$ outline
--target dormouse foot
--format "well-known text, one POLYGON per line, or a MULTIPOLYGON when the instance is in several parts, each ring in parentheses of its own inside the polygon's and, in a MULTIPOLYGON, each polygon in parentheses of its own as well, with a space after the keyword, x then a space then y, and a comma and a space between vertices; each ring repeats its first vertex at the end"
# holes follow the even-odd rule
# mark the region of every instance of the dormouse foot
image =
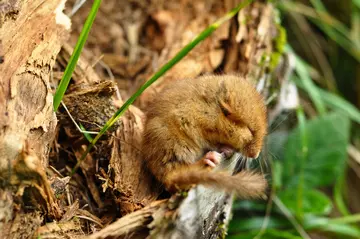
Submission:
POLYGON ((207 167, 214 168, 220 163, 223 158, 222 154, 219 153, 215 151, 211 151, 207 153, 206 153, 204 157, 198 161, 199 164, 204 166, 207 167))

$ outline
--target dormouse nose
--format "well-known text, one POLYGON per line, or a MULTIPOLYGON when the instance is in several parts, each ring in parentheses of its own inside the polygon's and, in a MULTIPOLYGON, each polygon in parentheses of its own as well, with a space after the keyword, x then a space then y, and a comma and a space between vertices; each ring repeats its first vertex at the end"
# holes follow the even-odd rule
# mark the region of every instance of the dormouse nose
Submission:
POLYGON ((259 157, 260 151, 255 152, 255 151, 251 152, 247 152, 247 155, 246 156, 250 158, 255 159, 259 157))

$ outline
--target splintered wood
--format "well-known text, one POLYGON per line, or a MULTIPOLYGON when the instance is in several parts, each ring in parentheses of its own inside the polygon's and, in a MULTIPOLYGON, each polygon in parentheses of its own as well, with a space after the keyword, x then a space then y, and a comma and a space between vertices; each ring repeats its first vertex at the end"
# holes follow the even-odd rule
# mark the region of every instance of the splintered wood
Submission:
POLYGON ((0 75, 0 176, 1 180, 0 199, 0 226, 1 238, 26 238, 31 237, 37 228, 43 223, 44 215, 48 218, 57 220, 61 217, 62 211, 58 204, 45 172, 48 162, 49 147, 54 137, 56 118, 53 111, 52 96, 50 85, 50 78, 55 59, 63 42, 68 36, 68 31, 70 27, 70 20, 62 12, 65 1, 61 0, 47 1, 40 0, 22 1, 10 0, 0 2, 0 26, 1 52, 0 75), (32 208, 28 212, 25 207, 32 208))

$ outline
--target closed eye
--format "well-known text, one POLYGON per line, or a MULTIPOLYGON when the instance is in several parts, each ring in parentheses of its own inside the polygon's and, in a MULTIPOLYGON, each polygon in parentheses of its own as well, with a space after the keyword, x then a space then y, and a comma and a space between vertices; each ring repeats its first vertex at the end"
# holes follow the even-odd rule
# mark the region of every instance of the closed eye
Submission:
POLYGON ((230 111, 226 108, 224 107, 220 107, 222 112, 226 118, 227 117, 230 115, 230 111))
POLYGON ((219 104, 221 110, 225 117, 227 117, 231 115, 232 113, 229 105, 221 101, 219 104))

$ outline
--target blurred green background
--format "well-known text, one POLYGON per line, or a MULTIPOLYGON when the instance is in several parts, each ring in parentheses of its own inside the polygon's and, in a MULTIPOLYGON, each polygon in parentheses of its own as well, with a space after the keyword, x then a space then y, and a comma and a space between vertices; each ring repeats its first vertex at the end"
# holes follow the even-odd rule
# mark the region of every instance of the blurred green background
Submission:
POLYGON ((282 116, 272 122, 265 151, 266 158, 261 159, 260 165, 266 163, 265 167, 268 172, 272 189, 267 204, 263 202, 236 201, 227 238, 360 238, 360 126, 360 10, 360 0, 299 0, 293 1, 272 1, 279 12, 279 21, 286 31, 288 43, 285 50, 295 56, 294 73, 289 77, 289 81, 297 85, 300 105, 295 110, 283 112, 282 116))

